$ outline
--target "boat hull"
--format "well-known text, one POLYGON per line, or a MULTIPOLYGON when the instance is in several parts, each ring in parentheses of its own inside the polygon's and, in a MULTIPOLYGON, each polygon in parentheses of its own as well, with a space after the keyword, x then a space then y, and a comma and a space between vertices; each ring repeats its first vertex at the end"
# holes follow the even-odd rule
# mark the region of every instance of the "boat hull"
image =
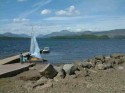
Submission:
POLYGON ((43 49, 42 53, 50 53, 50 51, 44 51, 43 49))
POLYGON ((31 57, 30 62, 47 62, 47 60, 45 59, 40 59, 36 58, 32 58, 31 57))

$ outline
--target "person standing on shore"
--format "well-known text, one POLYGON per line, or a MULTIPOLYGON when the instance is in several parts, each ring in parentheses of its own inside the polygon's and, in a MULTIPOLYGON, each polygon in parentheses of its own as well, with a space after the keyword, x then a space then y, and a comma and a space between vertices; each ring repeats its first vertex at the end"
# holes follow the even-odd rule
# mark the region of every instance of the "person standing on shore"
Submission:
POLYGON ((30 62, 31 58, 31 54, 28 53, 27 57, 27 61, 30 62))
POLYGON ((20 58, 20 63, 23 64, 23 56, 21 52, 19 56, 20 58))

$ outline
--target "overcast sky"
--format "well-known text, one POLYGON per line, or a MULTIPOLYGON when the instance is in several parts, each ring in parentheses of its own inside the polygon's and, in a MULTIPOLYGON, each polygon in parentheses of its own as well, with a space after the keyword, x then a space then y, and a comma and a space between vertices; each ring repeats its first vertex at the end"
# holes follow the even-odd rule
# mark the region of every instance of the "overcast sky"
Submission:
POLYGON ((124 29, 125 27, 125 0, 0 0, 0 33, 10 32, 15 33, 21 33, 30 34, 32 31, 31 26, 33 26, 34 30, 37 34, 47 34, 52 32, 56 32, 62 30, 78 31, 83 31, 87 30, 94 31, 99 31, 115 29, 124 29))

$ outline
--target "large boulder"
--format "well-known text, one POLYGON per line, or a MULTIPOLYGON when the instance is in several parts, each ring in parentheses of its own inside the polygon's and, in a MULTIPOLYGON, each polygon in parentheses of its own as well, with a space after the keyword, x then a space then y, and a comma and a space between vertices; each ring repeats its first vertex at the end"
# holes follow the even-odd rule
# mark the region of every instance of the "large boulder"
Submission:
POLYGON ((88 68, 89 70, 92 66, 93 67, 92 63, 90 62, 83 62, 82 65, 83 68, 88 68))
POLYGON ((105 58, 105 56, 101 55, 99 55, 94 57, 96 58, 94 59, 98 60, 102 60, 102 62, 105 58))
POLYGON ((98 70, 105 70, 105 65, 103 64, 98 64, 97 67, 98 70))
POLYGON ((51 64, 46 65, 43 69, 42 69, 39 71, 41 75, 47 78, 53 79, 58 73, 55 69, 51 64))
POLYGON ((83 66, 82 62, 76 61, 78 62, 74 62, 74 66, 75 65, 79 67, 82 67, 83 66))
POLYGON ((70 75, 75 74, 75 71, 78 70, 77 66, 76 66, 73 64, 65 64, 63 67, 63 68, 66 73, 66 74, 70 75))
POLYGON ((113 64, 111 63, 104 63, 104 68, 106 69, 113 68, 113 64))
POLYGON ((78 70, 82 70, 83 68, 83 63, 78 61, 73 63, 78 69, 78 70))
POLYGON ((111 63, 112 65, 115 64, 115 58, 106 58, 105 61, 105 63, 111 63))
POLYGON ((123 60, 121 59, 115 59, 115 64, 118 65, 123 63, 123 60))

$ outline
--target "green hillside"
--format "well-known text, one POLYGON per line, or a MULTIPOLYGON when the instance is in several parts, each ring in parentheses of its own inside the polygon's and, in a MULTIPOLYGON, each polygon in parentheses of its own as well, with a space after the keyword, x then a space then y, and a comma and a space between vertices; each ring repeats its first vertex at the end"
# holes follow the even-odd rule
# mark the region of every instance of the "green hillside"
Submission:
POLYGON ((22 39, 29 39, 29 38, 17 37, 9 37, 0 35, 0 40, 3 39, 1 40, 5 39, 3 40, 13 39, 17 39, 15 40, 22 39))
POLYGON ((110 38, 106 35, 96 36, 98 35, 81 35, 79 36, 60 36, 50 37, 53 39, 108 39, 110 38))

